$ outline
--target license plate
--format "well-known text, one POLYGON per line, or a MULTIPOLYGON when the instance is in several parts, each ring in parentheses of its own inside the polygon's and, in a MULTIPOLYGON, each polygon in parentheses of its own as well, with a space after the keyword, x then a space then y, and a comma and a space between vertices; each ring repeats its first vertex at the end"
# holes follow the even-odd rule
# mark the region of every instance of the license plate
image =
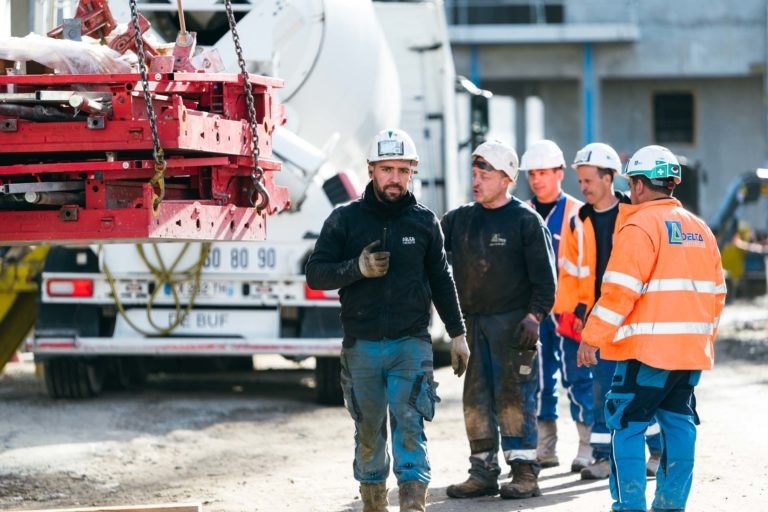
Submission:
MULTIPOLYGON (((217 281, 201 281, 197 286, 196 298, 215 299, 220 299, 235 296, 235 287, 234 283, 217 281)), ((189 299, 194 293, 196 289, 194 282, 179 283, 175 287, 177 296, 181 299, 189 299)), ((165 297, 172 297, 172 292, 171 285, 166 283, 163 289, 165 297)))
POLYGON ((204 271, 219 272, 274 272, 286 263, 279 253, 278 247, 258 244, 246 245, 233 245, 227 244, 212 247, 203 265, 204 271))

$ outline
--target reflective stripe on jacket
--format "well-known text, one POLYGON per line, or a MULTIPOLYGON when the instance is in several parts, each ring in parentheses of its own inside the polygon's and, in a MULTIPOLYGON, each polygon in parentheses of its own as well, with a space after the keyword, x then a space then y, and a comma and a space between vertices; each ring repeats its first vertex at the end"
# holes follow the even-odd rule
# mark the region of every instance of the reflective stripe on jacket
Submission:
MULTIPOLYGON (((552 311, 558 314, 576 312, 578 304, 583 304, 584 314, 589 313, 595 302, 595 295, 597 259, 597 245, 593 222, 590 213, 594 211, 589 204, 582 205, 561 234, 561 258, 556 301, 552 311)), ((629 203, 629 198, 618 192, 615 194, 620 203, 629 203)), ((618 221, 614 227, 614 236, 617 231, 618 221)))
POLYGON ((685 210, 675 198, 669 198, 634 205, 620 204, 613 250, 603 280, 600 298, 592 311, 582 335, 588 344, 599 347, 601 357, 610 360, 636 359, 655 368, 670 370, 711 369, 714 361, 714 341, 720 316, 724 305, 726 290, 720 256, 714 235, 702 220, 685 210))
MULTIPOLYGON (((561 237, 561 233, 569 229, 570 219, 577 215, 579 209, 584 203, 562 191, 556 202, 556 204, 544 220, 552 236, 553 247, 557 258, 557 265, 558 275, 562 264, 563 250, 560 245, 561 237)), ((535 209, 533 201, 529 199, 528 204, 535 209)))
POLYGON ((574 228, 567 226, 561 234, 560 252, 561 258, 556 299, 553 312, 558 314, 575 312, 578 303, 585 304, 587 313, 595 303, 595 281, 596 259, 597 250, 594 229, 591 219, 587 217, 582 221, 577 214, 571 222, 574 228))

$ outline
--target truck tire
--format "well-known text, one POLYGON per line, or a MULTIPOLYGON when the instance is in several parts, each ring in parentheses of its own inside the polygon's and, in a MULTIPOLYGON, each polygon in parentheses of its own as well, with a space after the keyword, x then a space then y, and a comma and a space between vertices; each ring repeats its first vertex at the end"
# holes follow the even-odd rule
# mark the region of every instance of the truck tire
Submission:
POLYGON ((61 357, 47 360, 43 362, 45 384, 49 397, 55 399, 61 398, 78 399, 93 397, 99 394, 102 390, 103 378, 100 366, 91 361, 73 357, 61 357))
POLYGON ((147 379, 148 370, 144 358, 133 356, 122 356, 120 357, 110 357, 102 359, 102 363, 104 370, 104 389, 119 391, 129 390, 132 391, 140 391, 143 387, 147 379))
POLYGON ((317 403, 324 405, 330 405, 334 406, 343 404, 343 394, 341 389, 340 372, 341 371, 340 360, 338 357, 316 357, 316 362, 315 375, 317 395, 317 403))

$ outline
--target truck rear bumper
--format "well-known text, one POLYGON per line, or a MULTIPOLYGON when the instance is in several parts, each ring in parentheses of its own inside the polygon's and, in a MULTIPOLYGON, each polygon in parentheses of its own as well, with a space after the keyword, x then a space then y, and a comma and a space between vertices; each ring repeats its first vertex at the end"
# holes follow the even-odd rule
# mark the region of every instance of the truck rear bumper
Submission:
POLYGON ((168 356, 199 355, 234 356, 274 354, 300 356, 339 356, 341 351, 342 338, 273 338, 257 339, 233 338, 159 337, 155 338, 129 337, 112 338, 108 337, 97 337, 61 336, 34 338, 27 343, 27 349, 37 355, 141 355, 168 356))

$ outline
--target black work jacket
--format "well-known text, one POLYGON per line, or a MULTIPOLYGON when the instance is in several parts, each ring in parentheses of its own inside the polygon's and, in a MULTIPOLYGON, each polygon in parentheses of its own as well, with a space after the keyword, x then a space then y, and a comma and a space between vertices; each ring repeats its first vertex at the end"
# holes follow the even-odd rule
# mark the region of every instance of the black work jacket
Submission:
POLYGON ((385 338, 394 339, 406 336, 430 338, 428 331, 432 300, 450 336, 455 337, 465 332, 454 284, 443 246, 443 235, 437 218, 429 209, 418 203, 410 192, 395 203, 384 203, 377 199, 369 182, 362 198, 336 208, 326 220, 306 267, 307 284, 314 289, 339 289, 341 304, 341 320, 345 335, 345 344, 356 338, 379 340, 385 338), (387 274, 379 278, 365 278, 359 268, 358 259, 364 247, 378 239, 384 244, 374 249, 390 251, 390 262, 387 274))
POLYGON ((531 207, 512 197, 508 203, 498 208, 488 210, 477 203, 470 203, 448 212, 442 220, 447 252, 451 255, 462 311, 466 314, 477 314, 484 315, 506 313, 522 309, 541 317, 549 313, 554 303, 556 288, 555 256, 553 251, 551 235, 543 220, 531 207))

